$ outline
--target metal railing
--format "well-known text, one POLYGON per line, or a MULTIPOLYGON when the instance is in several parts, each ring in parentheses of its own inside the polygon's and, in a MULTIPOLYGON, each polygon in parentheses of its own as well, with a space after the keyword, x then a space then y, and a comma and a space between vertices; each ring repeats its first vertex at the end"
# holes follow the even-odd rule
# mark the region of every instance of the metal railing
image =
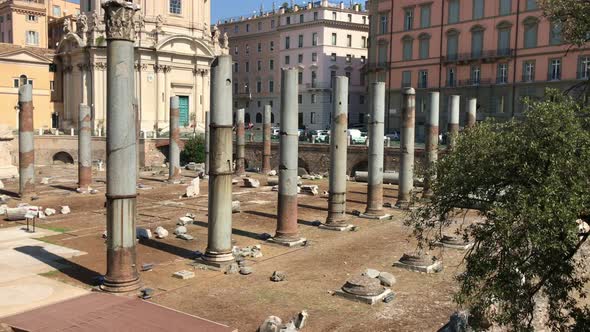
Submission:
POLYGON ((492 81, 491 79, 468 79, 466 80, 459 80, 458 82, 458 86, 476 86, 489 85, 493 82, 492 81))
POLYGON ((484 60, 488 59, 493 60, 500 58, 509 57, 513 57, 515 53, 513 49, 498 49, 496 50, 492 50, 477 52, 464 53, 448 54, 442 57, 444 62, 462 62, 484 60))

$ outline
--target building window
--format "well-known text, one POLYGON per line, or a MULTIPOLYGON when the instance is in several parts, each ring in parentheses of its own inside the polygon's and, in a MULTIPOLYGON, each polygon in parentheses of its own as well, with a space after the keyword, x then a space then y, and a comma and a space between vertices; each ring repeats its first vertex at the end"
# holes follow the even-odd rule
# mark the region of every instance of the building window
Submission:
POLYGON ((512 1, 510 0, 500 0, 499 9, 499 15, 508 15, 511 13, 512 9, 512 1))
POLYGON ((428 86, 428 71, 426 70, 420 70, 419 73, 418 77, 419 79, 418 84, 418 88, 427 88, 428 86))
POLYGON ((589 79, 590 77, 590 56, 580 56, 578 60, 578 66, 579 70, 578 75, 578 79, 589 79))
POLYGON ((431 23, 431 5, 424 5, 420 7, 420 27, 422 28, 426 28, 430 27, 431 23))
POLYGON ((538 8, 537 1, 538 0, 526 0, 526 10, 534 10, 538 8))
POLYGON ((262 64, 261 60, 258 60, 257 63, 257 71, 261 71, 262 69, 262 64))
POLYGON ((288 36, 286 37, 285 38, 285 47, 286 49, 290 49, 290 37, 288 36))
POLYGON ((27 15, 27 21, 33 22, 37 22, 38 19, 37 16, 33 15, 27 15))
POLYGON ((348 14, 348 22, 352 22, 352 14, 348 14))
POLYGON ((352 56, 351 54, 347 54, 345 59, 346 61, 346 63, 351 63, 352 61, 352 56))
POLYGON ((337 44, 337 35, 336 33, 332 33, 331 38, 331 44, 334 46, 338 45, 337 44))
POLYGON ((379 45, 378 48, 378 65, 381 66, 385 66, 387 62, 387 53, 388 49, 387 45, 379 45))
POLYGON ((410 60, 412 59, 413 39, 410 38, 412 37, 404 37, 402 41, 403 43, 403 52, 402 59, 405 60, 410 60))
POLYGON ((38 45, 39 43, 39 33, 35 31, 27 31, 26 34, 26 44, 29 45, 38 45))
POLYGON ((347 45, 348 47, 352 47, 352 35, 347 35, 347 45))
POLYGON ((526 82, 533 82, 535 79, 535 62, 533 61, 525 61, 523 65, 523 81, 526 82))
POLYGON ((454 31, 452 32, 447 34, 447 58, 450 60, 456 60, 457 58, 458 46, 458 32, 454 31))
POLYGON ((275 81, 271 80, 269 82, 269 92, 272 93, 274 92, 274 82, 275 81))
POLYGON ((13 86, 14 88, 18 88, 20 84, 18 83, 20 82, 19 79, 13 79, 13 86))
POLYGON ((234 48, 234 54, 237 55, 239 54, 239 49, 236 45, 234 48))
POLYGON ((561 78, 561 59, 553 59, 549 60, 549 75, 548 79, 551 81, 560 80, 561 78))
POLYGON ((453 24, 459 22, 460 8, 459 0, 449 0, 448 17, 448 24, 453 24))
POLYGON ((536 19, 532 18, 525 20, 524 27, 524 47, 527 48, 532 48, 537 47, 537 42, 538 24, 536 19))
POLYGON ((319 14, 318 12, 314 12, 313 15, 314 22, 315 20, 316 22, 319 18, 319 14))
POLYGON ((337 13, 336 12, 332 12, 332 18, 333 20, 337 20, 337 13))
POLYGON ((553 45, 558 45, 562 43, 562 27, 560 23, 558 22, 551 22, 550 27, 550 44, 553 45))
POLYGON ((336 53, 331 53, 330 60, 334 62, 337 61, 337 57, 336 53))
POLYGON ((55 89, 55 83, 52 79, 49 83, 50 83, 50 91, 54 91, 55 89))
POLYGON ((384 34, 388 32, 388 14, 381 14, 380 17, 379 33, 382 34, 384 34))
POLYGON ((169 10, 171 14, 181 15, 182 6, 181 3, 183 2, 180 0, 169 0, 169 10))
POLYGON ((363 36, 361 38, 361 47, 363 48, 367 48, 367 37, 363 36))
POLYGON ((303 54, 298 54, 298 63, 303 63, 303 54))
POLYGON ((316 71, 312 71, 311 74, 311 79, 312 87, 316 87, 317 85, 317 73, 316 71))
POLYGON ((365 103, 365 96, 363 95, 359 95, 359 104, 364 105, 365 103))
POLYGON ((237 73, 239 72, 239 64, 240 63, 236 62, 234 64, 234 72, 237 73))
POLYGON ((313 52, 315 53, 312 53, 312 62, 317 62, 317 53, 313 52))
POLYGON ((318 44, 318 33, 316 32, 315 31, 312 35, 312 46, 317 46, 318 44))
POLYGON ((286 55, 288 56, 285 56, 285 64, 288 65, 290 64, 290 56, 286 55))
POLYGON ((291 23, 291 17, 286 17, 286 25, 292 24, 291 23))
POLYGON ((234 33, 238 33, 239 31, 239 25, 235 25, 234 28, 234 33))
POLYGON ((298 38, 298 47, 301 48, 303 47, 303 35, 299 35, 298 38))
POLYGON ((484 0, 473 0, 473 7, 472 18, 475 20, 483 18, 485 13, 485 4, 484 0))
POLYGON ((259 31, 263 30, 262 29, 262 22, 258 22, 257 25, 258 32, 259 31))
POLYGON ((483 52, 483 46, 484 32, 483 28, 479 27, 477 27, 472 29, 471 51, 471 54, 472 58, 476 58, 476 59, 481 57, 483 52))
POLYGON ((275 27, 275 20, 273 20, 275 19, 271 20, 271 28, 274 29, 275 27))
POLYGON ((248 24, 246 24, 246 32, 250 32, 250 25, 248 24))
POLYGON ((315 94, 311 94, 311 103, 314 104, 317 102, 317 99, 315 94))
POLYGON ((402 74, 402 87, 411 87, 411 71, 403 71, 402 74))
POLYGON ((256 91, 257 93, 261 93, 262 89, 262 83, 261 81, 257 81, 256 84, 256 91))
POLYGON ((270 60, 269 61, 269 70, 274 70, 274 60, 272 59, 270 60))
POLYGON ((406 8, 404 11, 404 30, 409 31, 407 30, 412 30, 413 26, 413 18, 414 9, 412 8, 406 8))
POLYGON ((274 41, 270 41, 269 47, 270 51, 274 51, 274 41))
POLYGON ((365 25, 367 24, 367 17, 366 16, 362 16, 362 24, 365 25))
POLYGON ((361 64, 365 64, 366 62, 366 57, 365 56, 361 56, 360 59, 361 64))
POLYGON ((498 49, 499 55, 509 55, 510 53, 510 40, 511 30, 508 26, 507 28, 500 28, 498 32, 498 49))
POLYGON ((298 97, 298 104, 302 104, 302 101, 303 99, 301 94, 299 94, 298 97))
POLYGON ((298 73, 298 84, 301 84, 299 85, 303 84, 303 73, 304 72, 300 71, 298 73))
POLYGON ((259 43, 257 45, 257 51, 259 54, 262 50, 262 45, 263 44, 259 43))
POLYGON ((61 17, 61 7, 59 6, 54 5, 52 8, 52 13, 54 17, 61 17))
POLYGON ((456 71, 454 67, 448 67, 447 70, 447 85, 448 87, 452 87, 456 86, 456 71))
POLYGON ((299 17, 299 23, 304 23, 304 16, 302 13, 299 17))
POLYGON ((429 50, 430 36, 427 34, 423 34, 419 36, 419 58, 421 59, 425 59, 429 58, 429 50))
POLYGON ((497 77, 496 82, 499 84, 504 84, 508 83, 508 64, 506 63, 500 63, 498 64, 497 73, 497 77))
POLYGON ((473 65, 471 68, 471 72, 470 83, 473 85, 479 85, 481 81, 481 69, 479 65, 473 65))
POLYGON ((250 51, 249 45, 246 45, 245 50, 245 54, 248 55, 249 53, 249 49, 250 51))

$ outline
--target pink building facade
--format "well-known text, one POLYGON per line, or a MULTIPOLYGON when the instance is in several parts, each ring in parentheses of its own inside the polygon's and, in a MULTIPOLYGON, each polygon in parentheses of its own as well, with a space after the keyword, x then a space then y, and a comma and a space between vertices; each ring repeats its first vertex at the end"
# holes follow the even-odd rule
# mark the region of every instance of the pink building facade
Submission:
POLYGON ((219 25, 219 30, 229 35, 230 52, 234 61, 234 97, 234 107, 246 109, 246 122, 250 121, 256 125, 261 125, 264 105, 270 104, 273 108, 273 124, 279 124, 280 96, 280 68, 299 68, 299 127, 312 130, 328 129, 330 125, 332 105, 332 76, 349 76, 349 123, 354 124, 364 122, 367 106, 365 70, 368 52, 367 45, 369 24, 368 13, 357 4, 347 7, 342 3, 334 4, 324 0, 301 6, 295 5, 289 8, 281 8, 267 12, 261 11, 254 16, 222 20, 219 25))
POLYGON ((461 110, 463 126, 469 96, 478 98, 478 120, 490 117, 504 119, 521 114, 525 107, 522 101, 524 97, 538 98, 543 96, 546 88, 566 89, 590 76, 590 48, 572 49, 562 41, 559 24, 550 21, 544 17, 535 0, 369 0, 368 6, 372 18, 368 72, 370 80, 385 81, 389 90, 387 103, 389 110, 387 125, 389 131, 399 130, 399 111, 401 103, 401 89, 411 86, 417 89, 417 137, 424 137, 424 125, 428 108, 428 91, 441 91, 441 128, 446 128, 448 97, 456 94, 462 96, 461 110))

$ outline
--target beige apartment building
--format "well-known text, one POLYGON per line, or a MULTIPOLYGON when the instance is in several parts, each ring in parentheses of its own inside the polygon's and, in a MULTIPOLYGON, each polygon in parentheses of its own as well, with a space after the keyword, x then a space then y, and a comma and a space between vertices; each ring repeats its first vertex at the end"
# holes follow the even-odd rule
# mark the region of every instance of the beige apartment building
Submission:
POLYGON ((246 121, 261 126, 264 105, 270 104, 273 108, 273 123, 279 124, 281 67, 299 68, 299 127, 313 130, 330 128, 332 105, 332 77, 337 76, 349 76, 349 120, 351 124, 363 123, 368 108, 367 101, 364 69, 367 56, 367 43, 369 26, 368 13, 358 4, 331 3, 325 0, 302 4, 283 7, 265 12, 262 8, 254 15, 224 19, 218 22, 220 32, 229 34, 229 50, 234 62, 234 108, 246 108, 246 121))
MULTIPOLYGON (((204 131, 205 112, 209 110, 210 64, 216 55, 228 50, 224 47, 227 43, 219 32, 210 28, 210 0, 196 0, 192 1, 172 0, 162 1, 135 0, 141 9, 135 16, 136 39, 135 46, 135 85, 142 130, 150 135, 167 131, 169 118, 169 100, 171 96, 180 96, 181 126, 186 130, 204 131)), ((91 107, 93 118, 93 126, 95 130, 106 128, 106 49, 105 28, 100 0, 81 0, 81 15, 73 20, 63 19, 64 35, 58 45, 54 61, 57 67, 56 80, 57 97, 60 107, 56 105, 59 127, 65 129, 77 126, 78 105, 83 102, 91 107)))

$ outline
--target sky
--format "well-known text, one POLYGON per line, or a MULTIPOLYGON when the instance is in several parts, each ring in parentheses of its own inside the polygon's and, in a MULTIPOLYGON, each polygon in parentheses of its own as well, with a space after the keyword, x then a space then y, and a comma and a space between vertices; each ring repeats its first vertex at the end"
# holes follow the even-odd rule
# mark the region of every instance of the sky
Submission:
MULTIPOLYGON (((215 0, 211 0, 211 11, 212 23, 216 23, 220 19, 231 17, 244 15, 245 16, 253 13, 253 11, 258 11, 262 2, 265 11, 272 9, 272 3, 275 2, 277 8, 286 1, 282 0, 215 0)), ((295 3, 302 3, 302 0, 299 0, 295 3)))

